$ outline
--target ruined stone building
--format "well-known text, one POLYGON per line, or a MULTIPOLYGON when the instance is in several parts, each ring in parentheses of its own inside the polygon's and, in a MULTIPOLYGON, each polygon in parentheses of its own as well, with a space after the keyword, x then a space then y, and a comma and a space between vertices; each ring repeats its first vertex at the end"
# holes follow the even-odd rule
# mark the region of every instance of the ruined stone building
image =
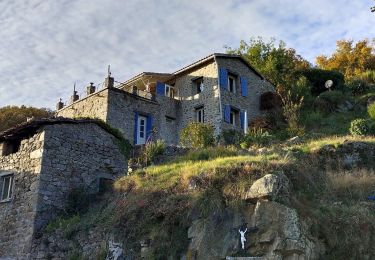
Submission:
POLYGON ((93 120, 77 120, 56 118, 47 120, 36 120, 19 125, 0 134, 0 259, 6 258, 17 259, 27 259, 31 258, 33 243, 44 226, 52 219, 65 210, 69 193, 73 188, 82 189, 88 193, 97 193, 103 186, 102 184, 126 172, 126 164, 124 158, 118 147, 116 138, 105 130, 93 120))
POLYGON ((87 97, 79 98, 75 92, 69 103, 65 106, 60 101, 56 115, 70 118, 89 117, 99 118, 120 130, 131 143, 136 145, 145 143, 148 138, 163 139, 169 144, 178 144, 180 130, 186 126, 188 122, 195 121, 213 124, 216 135, 220 135, 223 131, 230 129, 246 132, 248 126, 252 119, 261 114, 260 105, 260 98, 263 93, 275 91, 273 86, 245 60, 241 56, 225 54, 213 54, 172 73, 160 73, 144 72, 122 83, 116 83, 110 75, 106 78, 102 89, 95 91, 95 87, 91 84, 87 89, 87 97))

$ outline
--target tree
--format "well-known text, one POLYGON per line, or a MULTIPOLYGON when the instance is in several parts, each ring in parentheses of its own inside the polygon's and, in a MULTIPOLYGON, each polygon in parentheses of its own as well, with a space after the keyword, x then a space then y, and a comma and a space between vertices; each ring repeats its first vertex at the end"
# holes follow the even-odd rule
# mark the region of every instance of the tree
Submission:
POLYGON ((365 39, 358 42, 354 44, 353 40, 341 40, 337 41, 337 47, 335 51, 332 55, 328 57, 323 55, 316 57, 316 62, 319 68, 330 70, 335 70, 340 72, 344 74, 346 80, 351 80, 359 76, 367 71, 375 70, 375 50, 374 45, 369 42, 369 40, 365 39))
POLYGON ((304 69, 310 68, 310 63, 297 54, 295 50, 291 48, 287 48, 285 43, 280 40, 277 44, 275 38, 268 42, 264 42, 262 38, 258 37, 259 38, 250 38, 249 44, 242 40, 238 48, 233 49, 227 46, 225 47, 228 54, 239 54, 276 86, 278 91, 286 93, 294 84, 298 79, 295 74, 296 71, 304 69))
POLYGON ((14 106, 7 106, 0 108, 0 132, 12 127, 23 122, 27 121, 27 118, 33 118, 31 117, 38 118, 50 117, 54 114, 51 110, 44 108, 40 108, 21 106, 22 107, 14 106))

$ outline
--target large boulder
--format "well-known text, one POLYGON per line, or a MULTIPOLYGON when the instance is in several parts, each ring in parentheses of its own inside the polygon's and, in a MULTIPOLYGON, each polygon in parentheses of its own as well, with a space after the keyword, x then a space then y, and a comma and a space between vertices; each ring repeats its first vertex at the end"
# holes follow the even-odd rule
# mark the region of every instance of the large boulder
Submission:
POLYGON ((254 200, 263 199, 276 200, 274 199, 286 200, 289 196, 290 190, 290 186, 288 178, 284 174, 280 173, 278 174, 268 174, 254 182, 250 188, 243 194, 243 199, 248 200, 254 200))

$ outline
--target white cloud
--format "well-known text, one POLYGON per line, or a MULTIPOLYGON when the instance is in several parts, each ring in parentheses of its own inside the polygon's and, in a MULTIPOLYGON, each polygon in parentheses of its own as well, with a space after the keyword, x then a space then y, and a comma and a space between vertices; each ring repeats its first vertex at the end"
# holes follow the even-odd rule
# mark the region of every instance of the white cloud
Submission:
POLYGON ((349 38, 356 40, 375 35, 374 19, 375 15, 369 11, 371 1, 280 0, 228 1, 213 0, 209 1, 188 0, 182 1, 151 0, 103 1, 96 0, 32 1, 17 0, 0 2, 0 106, 13 104, 18 105, 22 104, 49 107, 53 108, 59 97, 68 98, 76 81, 80 92, 89 81, 99 83, 104 79, 107 64, 111 64, 113 74, 116 80, 123 81, 133 75, 143 71, 171 72, 213 52, 224 51, 223 45, 237 46, 241 39, 247 40, 252 36, 274 37, 281 39, 311 61, 319 54, 332 52, 338 39, 349 38))

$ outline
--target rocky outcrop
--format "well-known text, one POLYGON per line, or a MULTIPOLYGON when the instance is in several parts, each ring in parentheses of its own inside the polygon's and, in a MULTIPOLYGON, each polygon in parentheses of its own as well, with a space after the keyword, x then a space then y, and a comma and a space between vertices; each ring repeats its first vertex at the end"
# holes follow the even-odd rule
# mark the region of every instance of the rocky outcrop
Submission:
POLYGON ((276 174, 268 174, 254 182, 252 186, 244 193, 243 199, 247 200, 268 199, 274 200, 277 198, 285 200, 289 197, 290 190, 290 186, 288 178, 282 173, 276 174))

